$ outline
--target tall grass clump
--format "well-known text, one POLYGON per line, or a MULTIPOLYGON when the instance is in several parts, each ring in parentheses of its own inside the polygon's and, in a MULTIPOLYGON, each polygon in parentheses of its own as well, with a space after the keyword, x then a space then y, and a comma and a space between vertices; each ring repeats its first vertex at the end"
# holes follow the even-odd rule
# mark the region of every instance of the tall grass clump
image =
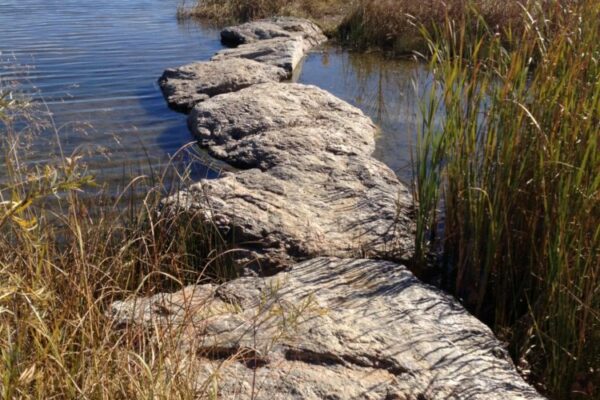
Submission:
POLYGON ((30 102, 17 100, 10 88, 0 86, 0 128, 2 173, 0 184, 0 396, 7 399, 50 398, 105 399, 129 398, 194 399, 208 391, 205 383, 196 381, 192 361, 182 359, 177 327, 160 337, 151 333, 117 329, 109 312, 112 301, 134 296, 149 295, 161 291, 174 291, 188 284, 206 280, 228 264, 220 256, 219 239, 183 214, 160 212, 160 199, 169 194, 164 188, 186 183, 187 169, 171 167, 165 170, 133 178, 122 193, 106 191, 88 171, 80 154, 59 155, 41 165, 28 161, 25 156, 44 118, 30 102))
POLYGON ((346 15, 338 30, 342 41, 347 44, 360 49, 380 49, 397 55, 401 55, 427 51, 427 42, 420 33, 420 29, 424 28, 428 31, 434 30, 436 26, 443 24, 446 17, 456 21, 463 16, 468 7, 474 7, 490 28, 499 31, 512 25, 513 29, 518 29, 523 25, 518 17, 521 9, 519 0, 509 0, 502 2, 486 0, 423 0, 419 1, 403 0, 356 0, 350 12, 346 15))
POLYGON ((193 4, 189 8, 185 6, 185 0, 178 12, 178 17, 194 16, 220 23, 238 23, 256 19, 282 15, 310 18, 320 25, 329 36, 339 39, 342 44, 361 50, 381 50, 394 55, 403 55, 427 51, 427 44, 419 31, 419 26, 425 26, 428 30, 443 22, 446 16, 457 18, 464 14, 467 7, 475 7, 489 26, 499 31, 511 26, 514 31, 524 27, 520 18, 521 2, 517 0, 510 0, 503 2, 488 0, 423 0, 419 1, 405 0, 219 0, 192 0, 193 4))
POLYGON ((189 8, 186 15, 207 19, 219 23, 236 23, 275 16, 293 16, 314 19, 327 33, 336 29, 341 19, 350 9, 352 2, 337 0, 197 0, 196 4, 189 8))
POLYGON ((600 334, 600 43, 600 3, 594 0, 532 2, 524 5, 521 14, 523 29, 518 33, 507 28, 500 32, 488 23, 474 7, 459 18, 446 17, 435 29, 422 28, 432 56, 430 67, 435 80, 423 109, 423 129, 420 135, 415 165, 416 193, 420 201, 418 245, 421 259, 433 247, 441 250, 449 287, 478 316, 487 322, 508 342, 517 365, 545 392, 556 398, 592 398, 599 394, 600 334), (519 46, 506 46, 506 38, 519 46))

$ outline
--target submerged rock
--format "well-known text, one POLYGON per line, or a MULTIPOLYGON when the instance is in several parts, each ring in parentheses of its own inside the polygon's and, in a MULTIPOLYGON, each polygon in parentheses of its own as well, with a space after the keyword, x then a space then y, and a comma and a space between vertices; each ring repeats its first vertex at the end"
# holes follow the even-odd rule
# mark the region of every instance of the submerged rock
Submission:
POLYGON ((235 46, 276 38, 288 38, 301 37, 306 44, 305 50, 319 45, 325 42, 327 39, 318 26, 312 22, 308 20, 290 17, 275 17, 273 18, 260 20, 249 22, 241 25, 224 28, 221 32, 221 38, 224 44, 235 46))
POLYGON ((181 209, 214 228, 237 249, 234 254, 239 267, 252 269, 262 274, 271 274, 287 267, 296 261, 318 256, 369 257, 397 260, 410 260, 414 250, 413 202, 410 194, 387 166, 372 157, 376 127, 360 110, 316 87, 297 84, 268 83, 254 86, 235 93, 218 96, 197 105, 189 115, 189 126, 200 142, 215 157, 243 170, 225 174, 216 180, 203 180, 165 201, 166 206, 181 209))
POLYGON ((196 366, 187 370, 200 387, 209 387, 222 398, 255 399, 404 399, 408 400, 485 399, 542 399, 540 395, 518 375, 506 351, 488 328, 469 314, 451 297, 421 283, 402 265, 384 261, 317 258, 294 266, 290 271, 271 278, 241 278, 220 286, 212 285, 189 286, 181 292, 114 303, 111 312, 119 326, 135 325, 178 338, 180 354, 171 354, 172 359, 190 359, 196 366))
POLYGON ((168 103, 171 107, 179 111, 188 112, 198 103, 216 95, 233 92, 259 83, 272 82, 278 82, 287 78, 288 72, 281 68, 267 64, 241 58, 232 58, 227 60, 208 62, 199 62, 172 69, 167 69, 159 80, 159 84, 168 103))

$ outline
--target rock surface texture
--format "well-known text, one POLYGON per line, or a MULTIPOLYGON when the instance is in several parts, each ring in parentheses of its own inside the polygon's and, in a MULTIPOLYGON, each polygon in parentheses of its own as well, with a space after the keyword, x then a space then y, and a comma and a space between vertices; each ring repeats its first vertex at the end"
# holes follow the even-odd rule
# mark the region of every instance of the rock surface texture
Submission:
POLYGON ((277 38, 288 38, 301 37, 306 45, 305 49, 308 50, 325 42, 327 39, 318 26, 310 21, 302 19, 287 17, 276 17, 269 19, 264 19, 226 28, 221 33, 221 38, 223 43, 234 46, 265 40, 277 38))
POLYGON ((542 399, 517 373, 507 353, 486 326, 471 316, 452 298, 419 282, 406 268, 395 263, 362 259, 346 260, 331 258, 318 258, 295 265, 290 271, 271 278, 241 278, 220 286, 208 285, 190 286, 180 292, 112 304, 112 315, 120 326, 138 325, 154 331, 179 332, 181 354, 172 358, 196 354, 192 370, 200 385, 207 381, 215 380, 219 398, 230 399, 401 399, 405 400, 488 399, 542 399))
POLYGON ((304 48, 305 44, 301 37, 296 37, 292 38, 276 38, 247 44, 231 49, 225 49, 218 52, 211 60, 217 61, 240 58, 253 60, 285 69, 288 73, 288 77, 291 77, 293 71, 299 64, 305 53, 304 48))
POLYGON ((159 84, 168 103, 175 110, 187 113, 196 104, 216 95, 233 92, 255 84, 281 81, 291 79, 293 73, 307 52, 326 41, 326 38, 318 27, 311 22, 303 19, 278 17, 249 23, 224 29, 221 34, 223 42, 237 48, 220 50, 211 61, 194 63, 176 68, 167 69, 159 80, 159 84))
POLYGON ((251 60, 239 58, 229 60, 193 63, 174 69, 166 69, 159 81, 165 97, 170 106, 176 110, 187 113, 198 103, 220 94, 233 92, 259 83, 278 82, 287 78, 288 72, 281 68, 251 60))
POLYGON ((450 297, 420 282, 401 264, 414 255, 414 203, 408 190, 388 167, 373 158, 377 128, 360 110, 314 86, 278 82, 288 76, 306 52, 325 38, 311 22, 281 17, 224 29, 222 39, 239 47, 221 52, 210 61, 166 71, 160 83, 171 106, 189 112, 188 126, 203 147, 213 156, 237 168, 212 180, 203 180, 164 200, 163 212, 178 211, 216 232, 233 247, 229 254, 239 269, 250 274, 221 285, 209 284, 190 286, 179 292, 117 302, 109 309, 116 328, 129 329, 136 338, 152 341, 146 348, 172 341, 176 342, 164 365, 198 383, 198 391, 212 398, 281 400, 288 399, 349 399, 413 400, 454 399, 541 399, 538 393, 522 380, 501 344, 488 329, 450 297))
POLYGON ((287 267, 296 261, 318 256, 373 257, 400 261, 409 259, 413 253, 413 207, 411 195, 389 168, 371 156, 375 146, 376 127, 361 111, 316 87, 297 84, 266 83, 213 98, 197 105, 189 115, 189 126, 203 147, 207 147, 209 154, 243 170, 226 174, 215 180, 203 180, 167 200, 166 204, 184 209, 212 225, 237 248, 234 254, 239 265, 264 274, 271 274, 287 267))

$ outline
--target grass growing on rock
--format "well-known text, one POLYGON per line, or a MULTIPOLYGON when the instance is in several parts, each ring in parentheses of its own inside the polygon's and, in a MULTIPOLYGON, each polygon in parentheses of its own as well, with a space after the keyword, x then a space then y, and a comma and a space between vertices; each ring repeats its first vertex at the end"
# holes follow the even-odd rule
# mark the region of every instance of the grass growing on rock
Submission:
POLYGON ((599 394, 600 326, 600 47, 597 40, 600 29, 600 4, 593 0, 585 0, 547 8, 545 3, 533 3, 522 14, 524 30, 510 40, 520 43, 518 47, 507 47, 502 37, 473 9, 459 22, 448 18, 433 30, 423 27, 432 55, 430 67, 435 81, 423 110, 424 119, 415 172, 420 203, 418 246, 423 250, 441 245, 451 291, 510 343, 514 358, 524 372, 530 374, 543 390, 556 398, 594 398, 599 394), (440 219, 443 223, 442 235, 436 239, 440 219))

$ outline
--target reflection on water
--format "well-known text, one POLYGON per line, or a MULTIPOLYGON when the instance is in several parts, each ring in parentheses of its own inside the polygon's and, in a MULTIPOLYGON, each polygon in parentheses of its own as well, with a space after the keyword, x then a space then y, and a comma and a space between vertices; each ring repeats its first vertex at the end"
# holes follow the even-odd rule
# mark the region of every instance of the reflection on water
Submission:
POLYGON ((378 138, 375 156, 393 169, 401 179, 407 182, 411 179, 411 147, 415 145, 415 135, 417 130, 420 95, 416 94, 415 87, 422 88, 430 77, 422 64, 405 60, 389 60, 378 54, 364 54, 350 53, 329 47, 322 52, 310 55, 304 64, 300 82, 313 84, 327 90, 361 109, 379 125, 381 133, 378 138))
MULTIPOLYGON (((105 0, 101 1, 81 0, 0 0, 0 79, 20 81, 22 90, 34 95, 39 102, 44 101, 51 112, 65 153, 69 154, 76 149, 89 149, 98 156, 88 158, 90 169, 101 175, 98 180, 120 181, 125 172, 145 170, 148 163, 159 164, 167 160, 167 156, 191 140, 184 116, 173 112, 166 106, 156 82, 163 70, 167 67, 207 58, 220 48, 217 31, 194 24, 179 24, 175 17, 178 0, 105 0), (14 67, 15 62, 28 68, 14 67)), ((39 161, 47 160, 56 150, 56 146, 48 146, 48 141, 55 135, 48 129, 38 139, 38 146, 34 146, 32 156, 39 161)))
MULTIPOLYGON (((66 154, 82 148, 93 149, 89 164, 102 181, 121 182, 125 172, 143 170, 149 163, 160 164, 181 147, 193 140, 187 129, 185 116, 172 111, 166 106, 156 82, 165 68, 210 58, 221 47, 217 30, 194 23, 180 23, 175 17, 178 0, 0 0, 0 79, 20 82, 22 89, 46 104, 59 131, 60 140, 66 154), (14 68, 15 62, 29 67, 14 68)), ((382 127, 382 133, 378 140, 377 157, 389 165, 404 179, 410 178, 410 139, 414 131, 417 100, 413 94, 412 80, 421 67, 407 61, 388 61, 374 55, 357 55, 329 49, 309 56, 299 77, 300 82, 315 84, 360 107, 382 127)), ((56 147, 48 145, 55 133, 50 129, 42 133, 33 148, 31 155, 35 161, 42 162, 52 157, 56 147)), ((208 168, 200 168, 196 176, 216 176, 208 168)), ((214 162, 201 152, 204 165, 214 162)))

